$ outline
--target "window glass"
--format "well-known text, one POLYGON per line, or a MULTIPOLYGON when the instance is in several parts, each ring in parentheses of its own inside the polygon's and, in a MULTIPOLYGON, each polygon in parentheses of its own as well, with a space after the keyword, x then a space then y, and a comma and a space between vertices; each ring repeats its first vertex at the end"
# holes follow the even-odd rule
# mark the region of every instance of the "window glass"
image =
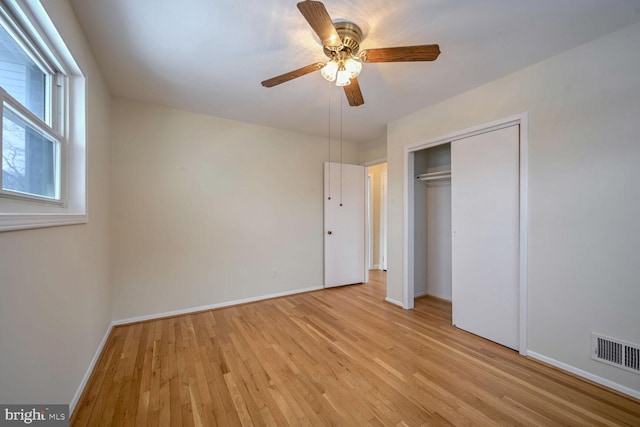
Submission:
POLYGON ((22 48, 4 28, 0 24, 0 86, 13 97, 42 120, 46 122, 46 111, 47 75, 25 52, 22 48))
POLYGON ((2 134, 2 189, 54 199, 58 198, 57 172, 59 161, 59 143, 41 132, 37 128, 14 112, 5 104, 3 109, 2 134))

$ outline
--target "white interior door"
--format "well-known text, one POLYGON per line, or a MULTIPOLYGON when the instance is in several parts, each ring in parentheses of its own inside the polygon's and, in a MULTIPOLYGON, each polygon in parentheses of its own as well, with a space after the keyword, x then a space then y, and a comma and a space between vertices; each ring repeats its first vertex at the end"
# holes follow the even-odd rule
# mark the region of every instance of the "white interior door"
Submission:
POLYGON ((453 324, 460 328, 514 349, 519 348, 519 127, 517 125, 451 142, 452 175, 451 180, 452 220, 452 295, 453 324))
POLYGON ((360 283, 364 282, 365 268, 365 205, 366 201, 365 192, 365 169, 363 166, 325 162, 324 168, 324 286, 329 287, 360 283))

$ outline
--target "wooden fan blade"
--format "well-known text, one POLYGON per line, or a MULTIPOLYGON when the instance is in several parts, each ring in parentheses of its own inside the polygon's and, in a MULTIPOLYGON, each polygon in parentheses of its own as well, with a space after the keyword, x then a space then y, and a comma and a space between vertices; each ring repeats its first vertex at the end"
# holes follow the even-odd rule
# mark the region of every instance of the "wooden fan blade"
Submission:
POLYGON ((300 11, 309 24, 322 41, 323 46, 338 47, 343 44, 323 3, 319 1, 306 0, 297 3, 297 6, 300 11))
POLYGON ((261 82, 262 86, 267 87, 272 87, 291 80, 305 75, 318 70, 325 64, 319 63, 315 63, 289 72, 269 79, 261 82))
POLYGON ((371 49, 363 50, 360 57, 363 62, 399 62, 422 61, 433 61, 438 58, 440 53, 439 45, 435 44, 431 45, 425 45, 371 49))
POLYGON ((364 101, 363 97, 357 78, 350 79, 350 84, 344 87, 344 91, 347 98, 350 106, 356 106, 363 105, 364 101))

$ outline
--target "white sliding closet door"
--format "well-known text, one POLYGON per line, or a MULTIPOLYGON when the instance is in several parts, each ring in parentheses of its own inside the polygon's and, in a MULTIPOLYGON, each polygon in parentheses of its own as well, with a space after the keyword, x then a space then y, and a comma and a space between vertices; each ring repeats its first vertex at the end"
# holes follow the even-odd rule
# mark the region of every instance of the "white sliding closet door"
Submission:
POLYGON ((514 349, 519 348, 519 126, 517 125, 451 142, 452 177, 451 182, 452 212, 452 294, 453 324, 460 328, 514 349))

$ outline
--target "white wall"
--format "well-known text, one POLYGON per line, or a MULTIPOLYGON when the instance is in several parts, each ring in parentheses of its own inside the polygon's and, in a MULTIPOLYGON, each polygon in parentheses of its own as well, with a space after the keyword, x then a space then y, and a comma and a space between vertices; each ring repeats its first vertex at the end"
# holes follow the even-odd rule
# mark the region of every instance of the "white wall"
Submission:
MULTIPOLYGON (((319 138, 115 98, 113 102, 112 150, 113 244, 112 248, 114 299, 113 319, 118 320, 321 286, 323 281, 323 162, 327 160, 327 138, 319 138)), ((344 162, 357 162, 356 146, 345 143, 344 162)), ((339 145, 334 141, 334 160, 339 161, 339 145)))
POLYGON ((387 155, 387 138, 386 133, 379 138, 369 141, 358 144, 358 155, 360 164, 366 164, 372 162, 381 160, 386 159, 387 155))
POLYGON ((636 24, 394 122, 388 126, 389 194, 389 254, 388 297, 402 301, 403 247, 403 146, 523 112, 529 112, 529 324, 529 350, 640 392, 640 376, 590 360, 590 333, 594 331, 640 344, 640 312, 637 307, 640 296, 638 255, 640 251, 640 181, 637 174, 640 161, 640 79, 640 24, 636 24))
POLYGON ((430 184, 414 182, 414 251, 413 255, 414 271, 414 297, 430 295, 451 301, 451 197, 450 184, 439 183, 435 184, 430 184))
POLYGON ((0 402, 5 404, 44 403, 70 403, 110 323, 111 307, 109 267, 109 220, 108 216, 109 194, 108 188, 109 158, 108 144, 109 132, 110 96, 67 0, 49 0, 42 2, 87 78, 88 106, 87 130, 89 222, 85 225, 70 226, 0 233, 0 286, 2 294, 0 298, 0 402))
MULTIPOLYGON (((441 183, 434 183, 426 186, 426 212, 427 227, 426 234, 427 238, 426 277, 426 287, 423 293, 450 301, 452 300, 452 245, 451 212, 451 182, 445 182, 441 183)), ((417 286, 414 290, 415 296, 419 295, 417 286)))

